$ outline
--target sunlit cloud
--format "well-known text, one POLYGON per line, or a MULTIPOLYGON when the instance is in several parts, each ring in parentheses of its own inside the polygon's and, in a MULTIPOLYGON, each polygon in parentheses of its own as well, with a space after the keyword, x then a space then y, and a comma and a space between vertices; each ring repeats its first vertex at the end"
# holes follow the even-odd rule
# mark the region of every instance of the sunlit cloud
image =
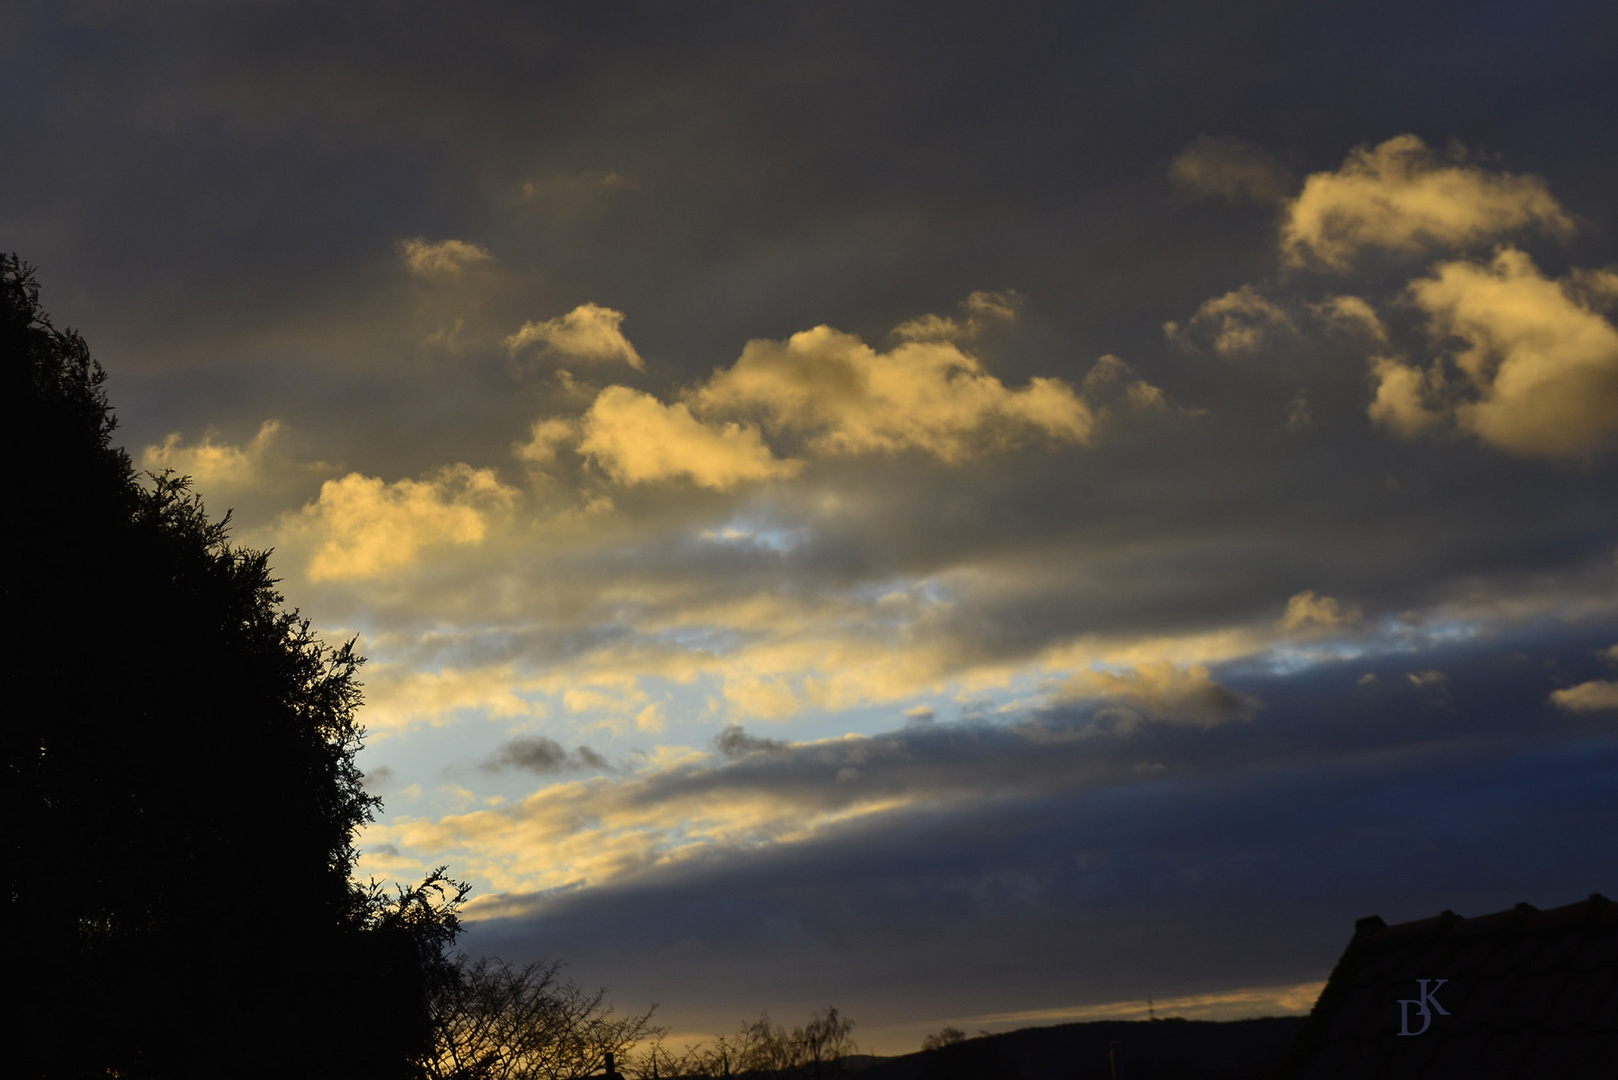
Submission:
POLYGON ((977 336, 989 325, 1014 323, 1023 300, 1016 292, 977 291, 970 294, 961 305, 963 317, 959 319, 933 314, 924 315, 903 322, 893 330, 893 336, 910 341, 953 341, 969 339, 977 336))
POLYGON ((475 243, 452 239, 431 243, 420 237, 399 242, 399 251, 402 260, 413 275, 424 278, 456 278, 471 266, 493 260, 492 254, 484 247, 475 243))
POLYGON ((146 445, 141 456, 141 468, 155 472, 166 470, 191 477, 199 488, 210 491, 245 488, 260 480, 272 445, 282 432, 282 424, 274 419, 264 421, 253 439, 240 447, 218 441, 218 433, 210 428, 198 442, 186 446, 180 433, 169 433, 161 445, 146 445))
POLYGON ((526 322, 504 342, 514 355, 532 347, 563 361, 579 360, 588 363, 624 363, 636 370, 644 369, 644 361, 621 330, 624 313, 592 303, 584 303, 559 317, 539 322, 526 322))
POLYGON ((1262 148, 1232 138, 1203 136, 1194 140, 1172 160, 1169 170, 1169 177, 1180 190, 1195 198, 1220 198, 1233 203, 1248 202, 1271 204, 1281 202, 1297 185, 1290 169, 1262 148))
POLYGON ((1254 350, 1275 332, 1293 329, 1292 318, 1279 306, 1250 284, 1204 302, 1186 324, 1171 322, 1165 324, 1165 332, 1169 339, 1193 348, 1198 341, 1207 340, 1216 354, 1227 357, 1254 350))
POLYGON ((1556 707, 1569 712, 1581 713, 1618 711, 1618 681, 1590 680, 1571 687, 1557 690, 1550 695, 1550 700, 1556 707))
POLYGON ((1333 597, 1317 595, 1313 590, 1306 590, 1291 597, 1279 624, 1285 631, 1296 631, 1323 628, 1328 629, 1360 621, 1363 615, 1358 605, 1343 603, 1333 597))
MULTIPOLYGON (((756 426, 734 422, 710 424, 696 418, 684 403, 664 404, 648 393, 612 385, 601 392, 582 421, 578 450, 599 464, 614 480, 626 484, 641 484, 682 478, 702 487, 724 490, 743 484, 795 476, 804 466, 800 460, 775 458, 756 426)), ((536 430, 536 441, 544 433, 536 430)))
POLYGON ((1283 259, 1290 266, 1319 265, 1337 272, 1348 269, 1360 253, 1371 248, 1413 254, 1435 248, 1457 248, 1488 241, 1532 225, 1554 235, 1568 235, 1574 222, 1538 177, 1491 172, 1467 162, 1457 151, 1441 155, 1416 136, 1408 134, 1353 151, 1337 171, 1310 174, 1298 196, 1289 203, 1280 229, 1283 259))
POLYGON ((1249 696, 1233 692, 1213 679, 1207 667, 1197 664, 1181 667, 1166 662, 1140 663, 1123 671, 1085 669, 1075 673, 1062 688, 1062 696, 1077 699, 1099 699, 1148 719, 1174 721, 1207 726, 1239 719, 1252 719, 1259 703, 1249 696))
POLYGON ((306 571, 309 581, 369 579, 410 565, 425 551, 440 546, 476 545, 484 539, 492 517, 510 512, 518 497, 516 490, 501 483, 493 470, 459 464, 445 467, 422 480, 405 479, 390 483, 355 472, 323 484, 318 499, 284 520, 285 532, 314 546, 306 571))
POLYGON ((385 735, 419 724, 443 724, 469 714, 493 718, 544 717, 549 711, 547 704, 537 699, 535 682, 520 675, 510 663, 476 668, 447 668, 440 670, 414 670, 407 666, 374 662, 366 668, 366 695, 365 724, 371 731, 385 735))
MULTIPOLYGON (((1425 401, 1437 398, 1436 409, 1452 409, 1455 425, 1496 448, 1527 456, 1557 458, 1584 457, 1609 446, 1618 430, 1618 328, 1591 307, 1571 284, 1546 278, 1523 252, 1506 247, 1487 264, 1449 261, 1409 286, 1414 304, 1428 315, 1436 339, 1458 339, 1464 346, 1451 357, 1462 381, 1451 398, 1441 373, 1418 377, 1412 368, 1381 360, 1378 396, 1406 403, 1389 409, 1389 421, 1407 428, 1428 426, 1425 401)), ((1618 276, 1607 273, 1598 279, 1603 286, 1618 287, 1618 276)))
POLYGON ((1136 1000, 979 1015, 965 1021, 974 1024, 1023 1024, 1104 1021, 1137 1021, 1151 1017, 1222 1021, 1265 1016, 1296 1015, 1309 1012, 1324 988, 1325 982, 1307 982, 1293 985, 1248 988, 1204 994, 1171 997, 1153 1001, 1136 1000))
POLYGON ((1083 444, 1089 441, 1094 420, 1090 408, 1069 385, 1057 379, 1034 377, 1024 389, 1010 389, 984 370, 978 360, 949 341, 907 341, 887 352, 878 352, 854 336, 823 326, 795 334, 786 341, 750 341, 734 366, 720 371, 689 396, 693 406, 706 413, 759 413, 770 428, 806 435, 814 452, 835 455, 920 449, 950 464, 1033 437, 1083 444))

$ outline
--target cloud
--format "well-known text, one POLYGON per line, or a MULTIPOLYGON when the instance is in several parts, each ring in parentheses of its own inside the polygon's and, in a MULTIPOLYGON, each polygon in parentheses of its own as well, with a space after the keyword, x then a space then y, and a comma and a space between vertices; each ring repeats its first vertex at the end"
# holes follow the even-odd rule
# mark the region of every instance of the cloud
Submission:
MULTIPOLYGON (((1412 282, 1408 291, 1418 309, 1428 315, 1433 336, 1461 342, 1452 359, 1463 377, 1452 405, 1455 424, 1494 447, 1527 457, 1582 458, 1608 446, 1618 431, 1618 328, 1590 307, 1573 282, 1546 279, 1523 251, 1505 247, 1487 265, 1461 260, 1438 265, 1432 276, 1412 282)), ((1400 430, 1432 426, 1418 409, 1424 393, 1430 397, 1440 389, 1434 376, 1420 378, 1411 368, 1380 360, 1378 402, 1372 416, 1400 430)))
POLYGON ((664 404, 651 395, 622 386, 604 388, 583 418, 578 448, 621 484, 639 484, 685 478, 700 487, 724 491, 740 484, 795 476, 802 470, 802 461, 775 458, 755 425, 736 423, 709 424, 695 418, 685 403, 664 404))
POLYGON ((1315 313, 1325 319, 1329 326, 1367 336, 1379 342, 1387 341, 1387 331, 1372 305, 1361 297, 1350 295, 1333 295, 1318 303, 1311 306, 1315 313))
POLYGON ((364 724, 372 731, 388 732, 399 731, 417 723, 439 724, 451 721, 460 713, 476 713, 489 718, 545 715, 548 707, 525 696, 536 688, 536 680, 522 677, 511 663, 470 668, 448 667, 437 671, 413 670, 405 665, 374 662, 366 667, 364 724))
POLYGON ((1257 710, 1257 701, 1249 696, 1232 691, 1213 680, 1206 666, 1195 664, 1183 668, 1167 662, 1146 662, 1122 672, 1088 669, 1075 673, 1061 688, 1061 697, 1082 699, 1098 698, 1121 705, 1150 719, 1176 721, 1202 726, 1210 726, 1232 720, 1251 719, 1257 710))
POLYGON ((620 328, 625 317, 623 313, 591 303, 584 303, 562 316, 541 322, 526 322, 504 341, 513 354, 532 346, 560 358, 588 362, 622 362, 637 370, 644 370, 643 360, 620 328))
POLYGON ((1301 984, 1250 988, 1153 1000, 1131 1000, 1003 1013, 989 1013, 971 1018, 970 1022, 1024 1025, 1082 1021, 1124 1020, 1138 1021, 1149 1017, 1206 1020, 1225 1020, 1305 1014, 1311 1010, 1325 985, 1321 980, 1301 984))
POLYGON ((789 747, 789 743, 748 734, 742 725, 727 725, 714 739, 714 745, 722 754, 729 758, 745 757, 753 753, 786 751, 789 747))
POLYGON ((1014 291, 1000 292, 974 291, 961 305, 966 318, 958 320, 933 314, 923 315, 900 324, 892 332, 893 336, 909 341, 953 341, 974 338, 993 323, 1010 323, 1015 321, 1023 298, 1014 291))
POLYGON ((1336 599, 1328 596, 1318 596, 1313 590, 1305 590, 1290 597, 1279 625, 1288 632, 1314 628, 1326 629, 1360 621, 1362 614, 1360 606, 1352 604, 1345 605, 1336 599))
POLYGON ((1132 378, 1134 372, 1129 364, 1116 356, 1108 354, 1099 358, 1084 378, 1082 387, 1086 400, 1093 405, 1101 404, 1103 411, 1113 402, 1119 401, 1136 410, 1145 412, 1166 410, 1170 405, 1162 389, 1138 378, 1132 378))
POLYGON ((509 768, 519 769, 537 774, 545 774, 587 769, 608 770, 610 766, 606 759, 593 749, 582 745, 570 752, 554 740, 543 736, 519 736, 503 744, 484 764, 485 771, 498 771, 509 768))
POLYGON ((1346 270, 1363 250, 1375 248, 1413 254, 1433 247, 1456 248, 1483 242, 1532 225, 1561 236, 1572 232, 1573 222, 1538 177, 1489 172, 1467 163, 1457 151, 1444 156, 1428 148, 1418 137, 1406 133, 1375 146, 1356 148, 1338 171, 1310 174, 1300 194, 1288 204, 1280 231, 1283 262, 1294 267, 1316 264, 1335 270, 1346 270))
POLYGON ((248 487, 259 479, 270 447, 282 430, 281 422, 272 419, 264 421, 254 438, 242 448, 216 441, 218 433, 212 429, 205 432, 201 441, 189 446, 182 445, 180 433, 170 433, 161 445, 146 445, 141 458, 142 468, 154 472, 168 470, 191 477, 199 488, 207 490, 248 487))
POLYGON ((1373 399, 1366 411, 1373 423, 1386 427, 1400 437, 1412 438, 1437 428, 1446 421, 1442 406, 1436 407, 1430 403, 1442 393, 1444 383, 1441 369, 1422 370, 1394 357, 1374 356, 1368 361, 1376 386, 1373 399))
POLYGON ((1566 711, 1580 713, 1603 711, 1618 711, 1618 682, 1611 681, 1591 680, 1569 688, 1553 691, 1549 700, 1557 707, 1566 711))
POLYGON ((1412 685, 1418 688, 1433 687, 1441 688, 1447 685, 1448 677, 1445 673, 1437 670, 1427 670, 1422 672, 1412 673, 1407 673, 1407 678, 1412 685))
POLYGON ((412 274, 425 278, 452 278, 460 276, 467 268, 478 263, 490 261, 494 258, 487 249, 478 244, 452 239, 431 243, 419 237, 399 242, 399 249, 401 257, 412 274))
POLYGON ((1164 325, 1166 337, 1192 349, 1196 339, 1209 340, 1216 354, 1226 357, 1258 348, 1272 331, 1292 329, 1292 320, 1281 307, 1258 291, 1253 285, 1248 284, 1223 295, 1205 301, 1185 325, 1173 321, 1164 325))
POLYGON ((761 413, 771 429, 804 433, 815 453, 833 455, 920 449, 950 464, 1036 436, 1073 443, 1088 443, 1094 421, 1090 407, 1062 380, 1035 377, 1022 389, 1009 389, 954 343, 945 341, 907 341, 887 352, 877 352, 852 335, 823 326, 795 334, 787 341, 753 340, 733 367, 719 371, 688 398, 702 413, 761 413))
POLYGON ((391 484, 356 472, 323 484, 319 496, 286 522, 291 532, 311 537, 317 546, 306 570, 311 581, 369 579, 413 564, 422 551, 439 545, 477 545, 483 541, 492 515, 511 510, 519 493, 501 483, 492 469, 457 464, 441 468, 423 480, 404 479, 391 484))
POLYGON ((1172 160, 1169 170, 1170 179, 1179 189, 1194 198, 1218 197, 1233 203, 1246 201, 1263 204, 1279 203, 1296 187, 1296 181, 1290 170, 1277 159, 1260 148, 1233 138, 1202 136, 1194 140, 1172 160))
POLYGON ((554 460, 559 450, 577 443, 581 437, 580 424, 575 420, 564 416, 538 419, 531 425, 528 441, 513 444, 513 453, 521 460, 534 464, 542 464, 554 460))

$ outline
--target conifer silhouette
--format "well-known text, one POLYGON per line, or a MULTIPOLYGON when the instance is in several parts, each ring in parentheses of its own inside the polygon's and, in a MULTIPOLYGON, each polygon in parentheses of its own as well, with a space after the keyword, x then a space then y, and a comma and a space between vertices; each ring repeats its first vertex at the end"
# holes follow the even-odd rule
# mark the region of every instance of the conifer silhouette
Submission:
POLYGON ((102 371, 77 333, 55 328, 42 310, 32 270, 13 255, 0 256, 0 404, 12 478, 0 576, 7 633, 3 776, 8 957, 20 999, 6 1073, 26 1077, 414 1077, 432 1047, 431 995, 453 972, 445 957, 465 888, 437 871, 415 889, 388 893, 352 883, 355 831, 379 806, 361 787, 358 658, 352 644, 329 647, 275 590, 267 553, 232 547, 225 519, 212 522, 184 476, 141 476, 111 439, 115 424, 102 371))

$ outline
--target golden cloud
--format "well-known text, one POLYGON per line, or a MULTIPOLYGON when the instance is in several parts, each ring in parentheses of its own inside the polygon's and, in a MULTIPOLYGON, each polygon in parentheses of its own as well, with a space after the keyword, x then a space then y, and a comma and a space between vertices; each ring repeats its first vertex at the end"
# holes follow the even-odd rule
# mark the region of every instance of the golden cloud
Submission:
POLYGON ((586 303, 559 317, 540 322, 526 322, 504 341, 513 354, 533 345, 557 357, 588 362, 622 362, 637 370, 644 369, 643 360, 621 330, 624 313, 591 303, 586 303))
POLYGON ((548 707, 521 695, 535 688, 535 680, 521 678, 511 663, 478 668, 448 668, 437 671, 412 670, 398 665, 373 664, 366 667, 366 704, 363 718, 368 729, 386 733, 421 723, 438 724, 452 719, 458 712, 475 712, 493 718, 546 715, 548 707))
POLYGON ((1381 342, 1387 341, 1387 331, 1372 305, 1362 298, 1351 295, 1335 295, 1311 306, 1315 313, 1325 319, 1330 326, 1360 334, 1381 342))
POLYGON ((1406 134, 1352 152, 1339 170, 1309 175, 1300 194, 1287 205, 1281 229, 1282 260, 1289 266, 1316 264, 1335 270, 1345 270, 1364 249, 1377 248, 1399 252, 1418 252, 1435 246, 1455 248, 1481 242, 1533 225, 1557 235, 1572 232, 1573 223, 1538 177, 1491 173, 1463 161, 1457 152, 1443 156, 1429 149, 1417 135, 1406 134))
POLYGON ((1367 412, 1373 423, 1384 426, 1402 438, 1413 438, 1441 426, 1446 419, 1443 407, 1430 404, 1442 395, 1446 383, 1439 365, 1423 371, 1397 358, 1377 355, 1370 358, 1370 369, 1376 384, 1375 394, 1367 412))
POLYGON ((758 340, 749 342, 735 366, 718 372, 689 398, 703 413, 761 413, 772 428, 806 433, 812 450, 826 455, 921 449, 948 463, 961 462, 989 448, 1001 448, 1033 435, 1069 442, 1088 443, 1094 421, 1090 407, 1062 380, 1034 377, 1025 389, 1009 389, 954 343, 945 341, 908 341, 887 352, 877 352, 855 336, 822 326, 795 334, 785 342, 758 340))
POLYGON ((1014 321, 1023 298, 1014 291, 1000 293, 976 290, 960 305, 966 317, 959 320, 933 314, 923 315, 900 324, 893 331, 893 336, 906 340, 919 341, 951 341, 968 339, 976 336, 993 323, 1010 323, 1014 321))
POLYGON ((1097 698, 1109 700, 1151 719, 1185 722, 1201 726, 1211 726, 1231 720, 1251 719, 1258 705, 1251 697, 1231 691, 1212 678, 1207 667, 1196 663, 1183 668, 1165 661, 1139 663, 1123 672, 1087 669, 1075 673, 1060 687, 1060 696, 1075 699, 1097 698))
POLYGON ((289 531, 314 538, 316 549, 306 569, 311 581, 368 579, 411 565, 424 549, 442 545, 476 545, 485 538, 491 515, 509 512, 519 493, 500 482, 493 470, 458 464, 444 467, 424 480, 405 479, 391 484, 356 472, 323 484, 318 498, 286 523, 289 531))
POLYGON ((1168 339, 1189 347, 1198 338, 1209 338, 1215 353, 1226 357, 1257 348, 1271 331, 1293 328, 1292 319, 1276 304, 1250 284, 1205 302, 1185 325, 1172 321, 1163 325, 1168 339))
POLYGON ((1618 682, 1593 680, 1568 688, 1555 691, 1550 695, 1551 702, 1564 711, 1580 713, 1603 711, 1618 711, 1618 682))
POLYGON ((180 433, 170 433, 161 445, 147 445, 142 454, 142 468, 155 472, 166 470, 191 477, 200 489, 240 488, 249 486, 259 479, 267 453, 282 429, 280 421, 265 420, 254 438, 242 448, 215 441, 219 434, 210 428, 198 444, 183 445, 180 433))
POLYGON ((1285 611, 1279 623, 1282 629, 1292 632, 1314 628, 1326 629, 1360 621, 1362 614, 1360 607, 1354 604, 1344 604, 1333 597, 1318 595, 1313 590, 1305 590, 1290 597, 1285 611))
MULTIPOLYGON (((1418 308, 1428 314, 1435 337, 1459 339, 1465 346, 1452 357, 1465 379, 1467 396, 1452 406, 1456 424, 1492 446, 1524 456, 1560 458, 1587 456, 1608 445, 1618 430, 1618 328, 1591 307, 1574 280, 1560 282, 1544 277, 1524 252, 1505 247, 1487 264, 1459 261, 1439 265, 1432 276, 1412 282, 1409 292, 1418 308)), ((1389 366, 1382 377, 1410 381, 1410 376, 1389 366)))
POLYGON ((431 243, 420 237, 399 242, 399 249, 401 257, 413 275, 426 278, 451 278, 459 276, 468 267, 481 262, 491 261, 493 257, 487 249, 478 244, 452 239, 431 243))
POLYGON ((890 793, 877 795, 841 784, 766 785, 689 782, 693 754, 660 747, 660 758, 674 763, 667 769, 653 769, 646 775, 550 784, 514 805, 447 816, 438 820, 404 819, 374 830, 378 840, 389 840, 402 848, 435 852, 462 851, 456 862, 470 874, 489 880, 496 891, 525 891, 602 883, 654 865, 678 861, 703 851, 802 840, 831 825, 862 816, 895 810, 913 800, 890 793))
POLYGON ((664 404, 651 395, 622 386, 609 386, 600 393, 582 421, 579 451, 594 460, 619 483, 636 484, 683 478, 701 487, 725 490, 740 484, 794 476, 804 467, 802 461, 775 458, 755 425, 735 423, 708 424, 695 418, 685 403, 664 404))

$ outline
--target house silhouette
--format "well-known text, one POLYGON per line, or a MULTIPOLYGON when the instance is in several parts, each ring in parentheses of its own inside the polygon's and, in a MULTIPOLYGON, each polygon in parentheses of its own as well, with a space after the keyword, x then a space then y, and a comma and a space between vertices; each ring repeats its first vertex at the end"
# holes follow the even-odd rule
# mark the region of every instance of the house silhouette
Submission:
POLYGON ((1354 934, 1291 1049, 1280 1075, 1287 1080, 1404 1080, 1520 1080, 1618 1077, 1618 904, 1596 893, 1585 901, 1543 911, 1525 903, 1493 914, 1466 919, 1448 910, 1435 917, 1391 926, 1375 915, 1358 921, 1354 934))

